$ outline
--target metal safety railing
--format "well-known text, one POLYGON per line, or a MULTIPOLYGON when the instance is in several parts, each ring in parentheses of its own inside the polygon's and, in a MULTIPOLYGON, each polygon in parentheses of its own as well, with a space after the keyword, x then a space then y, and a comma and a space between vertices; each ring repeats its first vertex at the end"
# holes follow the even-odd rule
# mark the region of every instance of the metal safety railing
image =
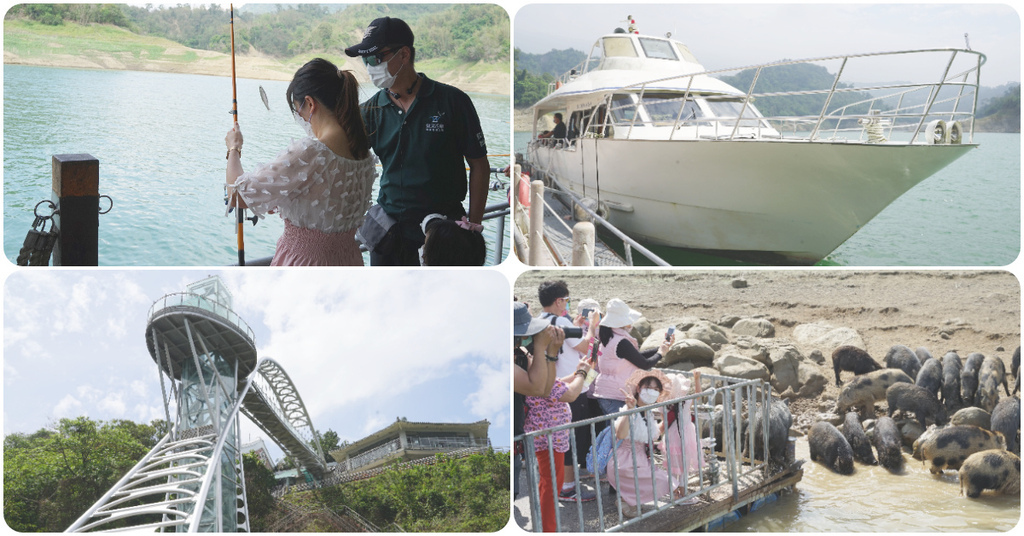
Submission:
MULTIPOLYGON (((776 138, 782 140, 813 142, 858 141, 914 144, 922 136, 944 136, 941 140, 925 140, 925 143, 961 143, 962 127, 969 123, 966 142, 973 143, 974 117, 978 104, 981 66, 987 61, 985 54, 965 49, 925 49, 917 50, 833 56, 801 60, 787 60, 759 65, 710 71, 655 79, 622 87, 604 95, 600 106, 595 106, 580 130, 583 137, 614 137, 618 139, 652 139, 648 126, 670 129, 666 139, 720 140, 776 138), (837 64, 836 72, 829 87, 791 91, 758 91, 759 81, 770 78, 766 73, 802 65, 811 66, 829 62, 837 64), (863 76, 871 61, 897 60, 900 72, 913 73, 919 65, 933 60, 942 74, 932 80, 856 86, 848 75, 863 76), (749 85, 743 94, 733 95, 711 92, 703 88, 702 79, 736 75, 751 75, 749 85), (788 104, 809 98, 820 104, 820 112, 812 115, 761 114, 755 111, 754 102, 779 110, 792 109, 788 104), (906 139, 898 142, 891 139, 895 130, 906 133, 906 139), (853 95, 855 102, 840 102, 844 95, 853 95), (681 96, 668 97, 667 89, 681 96)), ((578 72, 563 76, 567 81, 583 73, 578 72)), ((563 146, 568 150, 575 150, 571 142, 563 146)))
MULTIPOLYGON (((757 411, 768 406, 771 400, 771 386, 760 380, 749 380, 705 374, 700 377, 702 382, 710 380, 710 385, 690 395, 609 415, 596 417, 525 434, 513 438, 514 443, 523 442, 531 528, 535 533, 542 530, 541 501, 554 501, 556 532, 619 531, 660 513, 678 504, 688 504, 698 497, 710 498, 715 491, 724 490, 734 501, 740 492, 741 480, 765 469, 768 461, 755 459, 755 453, 766 459, 768 453, 755 449, 755 429, 761 432, 761 445, 768 445, 768 411, 757 411), (665 434, 676 433, 669 441, 680 441, 682 456, 676 459, 667 443, 650 436, 646 442, 635 442, 633 426, 629 426, 629 438, 613 439, 616 450, 625 448, 633 468, 621 464, 614 450, 608 458, 606 472, 607 484, 619 491, 623 479, 631 479, 634 493, 630 498, 636 508, 635 517, 628 517, 623 510, 623 493, 615 493, 612 500, 601 486, 605 479, 597 471, 584 478, 576 471, 572 482, 578 491, 586 484, 597 491, 596 509, 577 501, 562 514, 558 514, 558 486, 551 484, 552 497, 540 497, 539 485, 541 477, 537 456, 548 457, 551 483, 555 481, 554 433, 568 430, 570 447, 565 454, 566 465, 573 465, 578 458, 577 431, 581 430, 590 438, 592 456, 600 431, 606 426, 614 426, 617 419, 643 414, 650 423, 673 408, 682 416, 691 407, 693 417, 693 436, 687 436, 688 426, 666 427, 665 434), (695 460, 688 459, 686 446, 689 441, 698 447, 697 471, 691 471, 695 460), (668 480, 667 489, 658 489, 657 479, 648 476, 664 471, 668 480), (653 504, 642 504, 641 491, 653 494, 653 504), (641 463, 650 472, 641 477, 636 469, 641 463), (548 447, 535 451, 535 440, 548 447), (755 426, 755 418, 761 418, 760 426, 755 426)), ((692 377, 692 373, 671 371, 670 374, 682 374, 692 377)))
MULTIPOLYGON (((548 247, 544 237, 544 213, 556 214, 555 209, 548 204, 544 197, 544 187, 541 181, 535 181, 530 184, 531 202, 530 207, 525 207, 520 203, 514 203, 517 217, 513 226, 517 233, 521 223, 526 229, 522 242, 525 250, 535 252, 530 254, 528 259, 520 259, 533 266, 538 264, 536 252, 548 247), (542 206, 543 210, 534 212, 529 208, 535 206, 542 206)), ((547 170, 534 165, 534 170, 539 171, 557 187, 556 194, 567 197, 571 206, 584 211, 594 223, 598 224, 622 241, 625 260, 628 266, 633 266, 632 252, 635 250, 654 264, 660 266, 672 265, 624 233, 591 208, 582 202, 581 198, 572 192, 547 170)), ((582 263, 573 261, 573 265, 594 266, 596 257, 595 252, 594 235, 584 233, 585 241, 578 240, 576 230, 570 227, 560 218, 551 218, 558 221, 573 237, 574 256, 584 259, 582 263), (576 250, 580 250, 583 255, 575 255, 576 250)), ((522 175, 520 166, 516 164, 513 176, 513 191, 518 192, 522 175)))
POLYGON ((164 296, 153 303, 148 314, 148 321, 151 323, 155 317, 166 309, 188 307, 202 310, 216 315, 238 328, 247 338, 250 342, 255 343, 254 332, 243 319, 228 306, 193 293, 172 293, 164 296))

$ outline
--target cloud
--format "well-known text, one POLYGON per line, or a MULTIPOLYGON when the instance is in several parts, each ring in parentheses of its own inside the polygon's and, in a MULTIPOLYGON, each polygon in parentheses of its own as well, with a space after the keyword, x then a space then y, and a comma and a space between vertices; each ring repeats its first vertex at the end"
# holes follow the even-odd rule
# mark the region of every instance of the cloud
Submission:
POLYGON ((236 311, 246 318, 261 316, 269 334, 258 343, 260 357, 272 357, 282 365, 297 387, 315 423, 318 415, 348 407, 359 411, 358 405, 376 394, 382 381, 391 385, 414 386, 442 378, 467 359, 496 363, 506 358, 509 333, 508 283, 502 275, 492 272, 442 271, 396 273, 359 271, 357 277, 347 277, 351 272, 319 278, 294 272, 249 272, 242 278, 229 274, 234 291, 236 311))
POLYGON ((509 362, 505 361, 502 366, 494 367, 490 364, 480 364, 476 366, 475 372, 479 381, 479 389, 467 396, 466 403, 470 408, 471 413, 476 416, 492 420, 501 415, 507 415, 510 409, 509 402, 510 396, 509 379, 511 371, 509 362))
POLYGON ((69 393, 57 403, 53 410, 53 414, 55 418, 74 417, 81 414, 82 403, 69 393))

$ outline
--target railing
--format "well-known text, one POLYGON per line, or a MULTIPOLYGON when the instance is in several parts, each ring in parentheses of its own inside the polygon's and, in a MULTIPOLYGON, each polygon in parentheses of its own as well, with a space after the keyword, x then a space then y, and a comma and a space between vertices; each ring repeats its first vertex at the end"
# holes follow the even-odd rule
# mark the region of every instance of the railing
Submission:
POLYGON ((487 447, 490 443, 489 439, 483 438, 476 438, 460 437, 450 438, 428 437, 407 437, 407 450, 424 450, 447 449, 477 447, 487 447))
MULTIPOLYGON (((920 50, 834 56, 802 60, 789 60, 748 67, 715 70, 657 79, 624 87, 616 91, 638 94, 638 102, 616 103, 611 92, 602 101, 608 112, 602 122, 591 116, 581 130, 584 137, 610 137, 612 131, 617 139, 649 138, 649 127, 671 129, 666 139, 722 140, 774 138, 808 142, 865 141, 872 143, 916 143, 921 134, 945 136, 937 143, 960 143, 959 138, 950 142, 947 123, 970 123, 967 142, 973 143, 973 117, 977 109, 980 69, 987 59, 982 53, 961 49, 928 49, 920 50), (775 68, 836 62, 838 66, 830 87, 797 91, 757 92, 758 81, 775 68), (885 84, 855 87, 843 78, 851 71, 862 77, 868 62, 890 60, 905 61, 900 72, 910 76, 915 67, 933 59, 943 74, 932 81, 885 84), (708 96, 700 78, 733 75, 752 70, 751 83, 744 94, 708 96), (791 99, 815 98, 822 110, 814 115, 761 115, 754 112, 754 102, 779 104, 791 99), (706 115, 694 102, 695 98, 725 102, 731 97, 734 101, 728 103, 735 113, 706 115), (686 89, 680 98, 644 100, 648 91, 664 94, 665 88, 686 89), (840 102, 844 95, 866 94, 871 97, 851 102, 840 102), (904 132, 907 139, 899 142, 890 141, 895 130, 904 132)), ((560 80, 577 76, 566 74, 560 80)))
POLYGON ((401 440, 396 438, 396 439, 363 453, 349 459, 349 465, 347 469, 349 471, 369 464, 380 459, 384 458, 393 453, 401 450, 401 440))
MULTIPOLYGON (((637 251, 656 266, 672 266, 635 240, 621 231, 592 209, 584 204, 581 199, 560 183, 554 174, 547 170, 534 166, 535 170, 541 171, 557 188, 556 195, 562 195, 570 199, 570 205, 586 212, 592 221, 600 225, 622 241, 627 266, 633 266, 632 250, 637 251)), ((516 202, 516 209, 518 216, 516 220, 527 227, 526 249, 532 252, 524 262, 537 266, 536 250, 548 247, 544 237, 544 212, 556 214, 555 210, 548 204, 543 194, 544 189, 543 185, 531 184, 531 207, 540 205, 544 209, 536 213, 516 202)), ((570 228, 560 217, 554 217, 552 221, 558 221, 573 237, 573 266, 593 266, 596 256, 593 232, 577 232, 580 224, 575 228, 570 228)), ((513 191, 518 193, 522 176, 520 165, 515 165, 513 191)), ((518 233, 518 226, 514 221, 513 227, 518 233)))
POLYGON ((231 309, 225 305, 192 293, 173 293, 164 296, 154 302, 149 311, 148 321, 152 322, 156 316, 167 308, 190 307, 212 313, 227 321, 242 331, 250 342, 255 342, 254 333, 250 327, 231 309))
MULTIPOLYGON (((643 412, 659 413, 667 407, 677 408, 682 415, 684 403, 692 402, 695 429, 699 439, 698 471, 693 476, 683 469, 687 478, 675 478, 673 469, 692 465, 686 457, 686 448, 680 461, 665 453, 657 467, 654 456, 650 457, 650 473, 663 469, 669 476, 668 490, 682 489, 681 496, 663 500, 654 482, 645 484, 654 491, 654 509, 646 512, 637 499, 638 516, 631 519, 623 515, 622 493, 615 493, 615 511, 605 512, 603 499, 596 501, 597 511, 584 514, 583 503, 576 501, 575 513, 570 506, 564 514, 577 518, 563 520, 556 507, 556 531, 561 532, 579 532, 596 524, 600 532, 621 530, 699 496, 709 497, 711 493, 721 489, 730 490, 734 500, 739 494, 740 480, 767 467, 766 460, 754 460, 755 434, 743 432, 755 430, 755 414, 761 417, 762 445, 768 445, 768 411, 756 411, 755 406, 768 407, 771 395, 770 387, 761 380, 748 380, 704 374, 700 379, 712 381, 710 387, 691 395, 606 416, 592 418, 514 437, 513 441, 524 441, 525 463, 530 502, 530 515, 533 532, 541 531, 540 513, 539 474, 536 455, 550 456, 553 433, 562 430, 570 430, 570 450, 565 453, 566 460, 577 460, 576 429, 585 428, 590 436, 592 445, 596 445, 598 428, 604 425, 613 426, 615 419, 643 412), (534 438, 548 441, 548 450, 534 452, 534 438), (566 526, 571 520, 577 522, 572 526, 566 526)), ((621 468, 614 453, 608 458, 607 477, 609 483, 619 490, 621 468)), ((593 486, 600 494, 602 490, 598 473, 581 479, 577 471, 573 483, 579 491, 583 483, 593 486)), ((629 439, 632 460, 642 460, 630 426, 629 439)), ((684 438, 684 427, 680 426, 678 439, 681 445, 696 438, 684 438)), ((633 470, 634 488, 639 499, 640 482, 633 470)), ((649 439, 646 446, 648 452, 654 453, 657 442, 649 439)), ((542 499, 558 502, 557 496, 542 499)), ((691 376, 690 372, 671 372, 691 376)), ((554 482, 554 463, 550 480, 554 482)))

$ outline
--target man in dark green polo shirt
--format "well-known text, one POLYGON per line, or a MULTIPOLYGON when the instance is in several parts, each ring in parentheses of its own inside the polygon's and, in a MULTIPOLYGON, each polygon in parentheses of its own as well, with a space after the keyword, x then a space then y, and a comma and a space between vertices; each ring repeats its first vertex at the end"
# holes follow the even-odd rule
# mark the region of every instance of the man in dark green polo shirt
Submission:
POLYGON ((481 223, 487 198, 489 168, 484 137, 476 110, 467 94, 454 87, 434 81, 414 69, 415 54, 413 33, 405 22, 397 18, 383 17, 373 21, 367 28, 362 42, 344 50, 349 57, 362 56, 372 81, 381 90, 361 105, 371 147, 381 161, 383 170, 377 202, 387 215, 397 222, 371 252, 371 265, 419 265, 419 250, 425 238, 419 224, 428 214, 439 213, 452 220, 467 215, 462 205, 467 193, 466 167, 468 162, 469 221, 481 223))

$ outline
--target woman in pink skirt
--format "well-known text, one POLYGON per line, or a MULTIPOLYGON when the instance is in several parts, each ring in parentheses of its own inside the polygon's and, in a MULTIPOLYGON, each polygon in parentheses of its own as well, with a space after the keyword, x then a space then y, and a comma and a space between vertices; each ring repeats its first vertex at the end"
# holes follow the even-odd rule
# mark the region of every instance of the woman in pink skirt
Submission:
MULTIPOLYGON (((671 500, 668 473, 658 464, 652 464, 651 451, 661 435, 660 427, 651 411, 644 411, 617 418, 614 425, 616 437, 620 442, 615 451, 615 460, 608 462, 609 483, 616 488, 623 502, 622 511, 625 517, 637 517, 640 512, 640 505, 653 501, 656 497, 671 500)), ((630 377, 623 392, 625 396, 624 411, 669 400, 671 385, 667 376, 659 370, 636 370, 630 377)), ((676 496, 681 496, 678 481, 673 479, 676 496)))
POLYGON ((240 161, 243 138, 237 124, 226 134, 227 162, 226 181, 232 205, 250 209, 259 217, 278 212, 285 221, 285 232, 279 239, 271 265, 363 265, 362 256, 354 236, 370 204, 372 186, 376 177, 375 158, 371 155, 358 101, 358 85, 351 71, 342 71, 329 61, 317 58, 299 68, 285 94, 295 118, 308 136, 294 141, 271 162, 259 165, 253 172, 244 173, 240 161))
MULTIPOLYGON (((673 485, 683 486, 686 479, 691 475, 697 474, 702 463, 697 445, 697 434, 692 418, 692 399, 681 403, 674 403, 666 406, 664 425, 666 429, 662 446, 663 451, 668 453, 670 471, 673 477, 673 485), (680 444, 680 437, 684 439, 680 444)), ((682 398, 700 390, 700 372, 694 372, 694 383, 697 387, 695 392, 691 387, 691 382, 681 374, 672 375, 670 399, 682 398)))

